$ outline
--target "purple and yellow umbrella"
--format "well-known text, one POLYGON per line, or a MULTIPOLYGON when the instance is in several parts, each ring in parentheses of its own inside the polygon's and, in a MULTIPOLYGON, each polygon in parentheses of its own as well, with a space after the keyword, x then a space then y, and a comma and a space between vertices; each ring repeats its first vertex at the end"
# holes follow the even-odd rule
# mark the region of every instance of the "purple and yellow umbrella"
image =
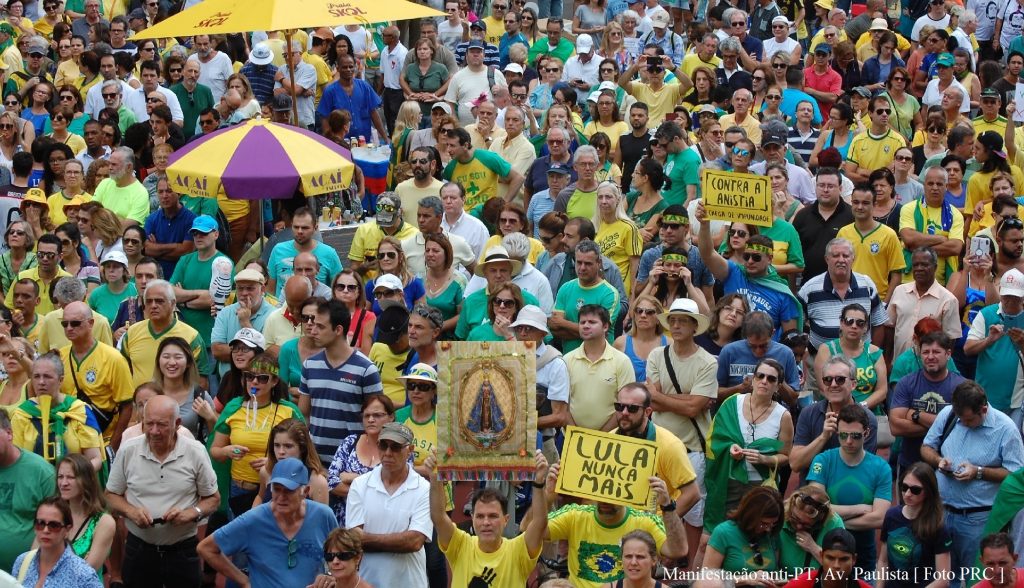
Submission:
POLYGON ((176 192, 193 196, 215 198, 222 190, 229 198, 249 200, 291 198, 299 188, 307 196, 339 191, 350 185, 354 169, 351 153, 346 149, 310 131, 261 119, 253 119, 244 123, 219 130, 184 147, 170 157, 167 173, 172 187, 176 192))

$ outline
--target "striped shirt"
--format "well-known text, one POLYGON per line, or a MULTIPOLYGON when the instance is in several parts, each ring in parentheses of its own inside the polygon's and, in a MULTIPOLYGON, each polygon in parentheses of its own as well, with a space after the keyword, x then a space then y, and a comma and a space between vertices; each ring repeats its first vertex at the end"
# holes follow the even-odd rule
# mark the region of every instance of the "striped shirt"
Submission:
POLYGON ((834 288, 830 275, 826 272, 809 279, 799 290, 798 297, 804 309, 810 328, 810 344, 816 349, 825 342, 838 338, 840 334, 839 325, 842 308, 850 304, 858 303, 868 311, 870 327, 878 326, 886 323, 887 319, 886 311, 878 295, 877 289, 870 277, 852 271, 849 287, 844 298, 840 298, 834 288))
POLYGON ((325 351, 320 352, 304 361, 302 365, 299 393, 310 397, 311 405, 309 423, 311 435, 323 465, 329 466, 341 441, 350 435, 363 432, 361 409, 364 396, 383 393, 382 382, 377 367, 361 352, 355 349, 345 363, 337 367, 331 366, 327 359, 325 351))
POLYGON ((809 163, 810 157, 814 147, 820 134, 820 131, 812 127, 809 133, 805 135, 795 126, 789 129, 788 140, 788 144, 792 151, 800 155, 805 163, 809 163))

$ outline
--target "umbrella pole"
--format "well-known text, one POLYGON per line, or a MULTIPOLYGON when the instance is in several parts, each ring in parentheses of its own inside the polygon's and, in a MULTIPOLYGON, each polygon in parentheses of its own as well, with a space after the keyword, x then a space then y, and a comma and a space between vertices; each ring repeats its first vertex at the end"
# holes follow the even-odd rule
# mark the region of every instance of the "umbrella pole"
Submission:
MULTIPOLYGON (((290 64, 290 61, 286 59, 286 62, 289 66, 290 90, 292 101, 292 113, 295 126, 301 126, 297 114, 297 100, 295 82, 295 65, 290 64)), ((290 58, 292 35, 291 28, 286 31, 286 53, 288 53, 290 58)))

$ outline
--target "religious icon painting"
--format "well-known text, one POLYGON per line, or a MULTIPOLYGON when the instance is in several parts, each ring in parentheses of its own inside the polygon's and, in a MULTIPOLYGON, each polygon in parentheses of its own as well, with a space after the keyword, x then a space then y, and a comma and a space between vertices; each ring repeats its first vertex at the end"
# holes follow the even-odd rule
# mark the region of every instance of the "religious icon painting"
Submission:
POLYGON ((536 356, 534 344, 526 342, 446 342, 441 342, 438 363, 439 380, 437 408, 438 440, 438 475, 441 480, 492 480, 515 481, 532 479, 534 474, 534 453, 537 448, 536 420, 536 356))

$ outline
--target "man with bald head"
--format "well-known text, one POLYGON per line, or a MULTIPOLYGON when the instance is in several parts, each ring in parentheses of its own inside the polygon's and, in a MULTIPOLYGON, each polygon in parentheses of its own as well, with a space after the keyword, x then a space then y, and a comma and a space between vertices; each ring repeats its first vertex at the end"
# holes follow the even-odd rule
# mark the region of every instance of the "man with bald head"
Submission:
POLYGON ((295 256, 293 263, 293 274, 306 277, 312 285, 313 289, 313 296, 328 299, 332 297, 331 287, 318 279, 321 267, 320 261, 313 253, 307 252, 302 252, 295 256))
POLYGON ((200 442, 179 436, 176 431, 181 422, 178 403, 168 396, 156 396, 148 401, 144 408, 142 424, 145 435, 128 441, 118 452, 111 467, 106 489, 106 499, 112 511, 125 518, 129 533, 126 544, 127 557, 121 569, 125 587, 157 587, 200 586, 201 578, 196 535, 199 522, 218 508, 220 501, 216 477, 204 445, 200 442))
POLYGON ((266 320, 263 331, 267 344, 266 353, 276 359, 281 345, 288 341, 301 335, 301 311, 305 301, 313 295, 313 285, 307 277, 293 274, 285 283, 283 290, 285 304, 271 313, 266 320))
POLYGON ((750 110, 753 100, 753 96, 751 92, 745 88, 741 88, 734 93, 731 100, 734 112, 723 116, 720 120, 723 129, 735 126, 742 128, 747 132, 747 137, 757 145, 759 145, 761 140, 761 133, 760 122, 750 114, 750 110))
POLYGON ((85 302, 73 301, 64 308, 61 322, 66 338, 70 343, 61 347, 59 351, 66 375, 61 385, 62 393, 84 400, 91 406, 106 439, 115 450, 119 447, 121 435, 131 419, 133 390, 131 383, 132 376, 127 362, 115 348, 108 344, 97 340, 93 334, 94 313, 85 302))

